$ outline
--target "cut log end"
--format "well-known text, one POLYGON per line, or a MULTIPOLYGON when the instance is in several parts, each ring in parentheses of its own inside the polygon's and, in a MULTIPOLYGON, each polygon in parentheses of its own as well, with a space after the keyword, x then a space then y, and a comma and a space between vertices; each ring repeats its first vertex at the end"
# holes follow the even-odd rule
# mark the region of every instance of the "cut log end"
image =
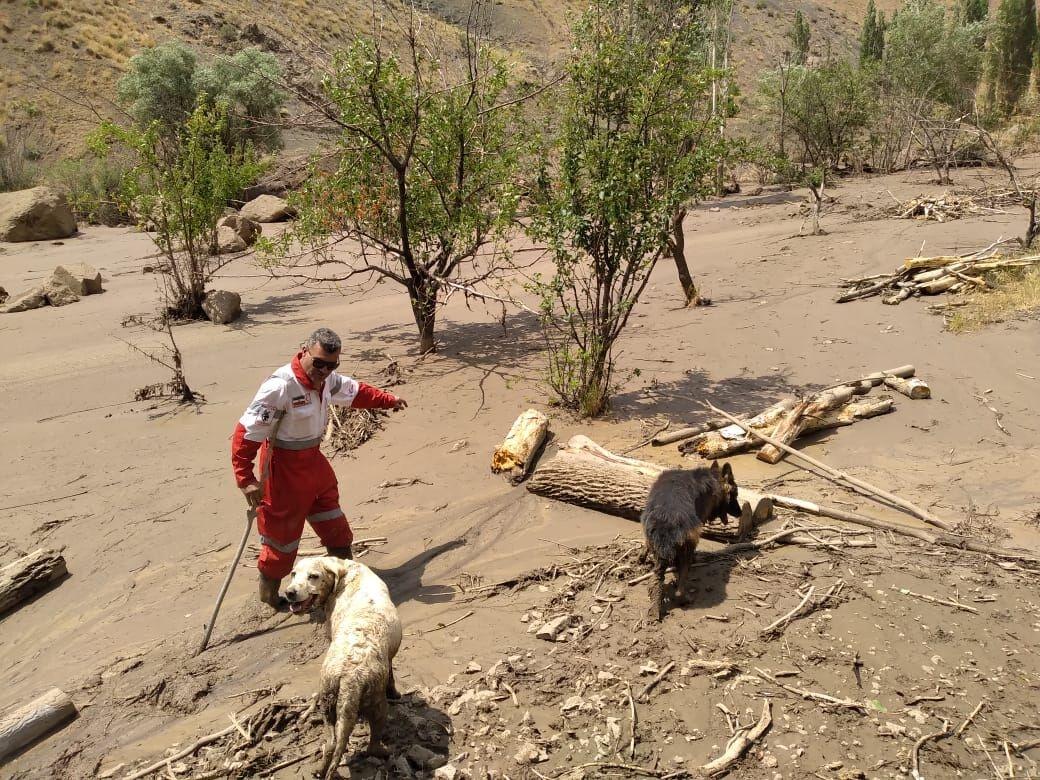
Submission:
POLYGON ((519 416, 513 424, 503 443, 494 451, 491 461, 491 470, 495 473, 509 472, 509 479, 515 483, 520 482, 526 476, 546 439, 548 432, 548 418, 542 413, 533 409, 529 409, 519 416))
POLYGON ((60 689, 54 688, 31 702, 5 716, 0 722, 0 762, 20 750, 75 716, 77 712, 74 704, 68 695, 60 689))
POLYGON ((49 588, 67 575, 66 561, 59 551, 41 548, 0 568, 0 615, 19 607, 37 594, 49 588))

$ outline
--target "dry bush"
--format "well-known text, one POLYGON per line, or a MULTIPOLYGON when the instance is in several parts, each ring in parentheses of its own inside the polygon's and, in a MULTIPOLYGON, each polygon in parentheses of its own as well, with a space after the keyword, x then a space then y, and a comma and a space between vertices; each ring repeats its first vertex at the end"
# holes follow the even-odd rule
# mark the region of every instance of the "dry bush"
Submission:
POLYGON ((1006 321, 1015 318, 1040 313, 1040 269, 1032 267, 994 274, 989 280, 994 286, 994 290, 970 294, 965 299, 965 304, 950 316, 947 327, 951 332, 960 333, 976 331, 987 325, 1006 321))

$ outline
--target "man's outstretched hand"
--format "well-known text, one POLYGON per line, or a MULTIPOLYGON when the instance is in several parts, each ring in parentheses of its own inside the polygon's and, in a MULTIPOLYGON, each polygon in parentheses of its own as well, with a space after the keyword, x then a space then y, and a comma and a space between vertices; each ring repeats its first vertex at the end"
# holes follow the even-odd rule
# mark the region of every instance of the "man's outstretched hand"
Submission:
POLYGON ((392 408, 394 412, 395 411, 399 411, 403 409, 408 407, 408 403, 402 398, 396 396, 395 402, 392 408))
POLYGON ((249 507, 253 509, 257 509, 261 503, 262 497, 262 490, 260 484, 254 483, 241 488, 241 490, 249 507))

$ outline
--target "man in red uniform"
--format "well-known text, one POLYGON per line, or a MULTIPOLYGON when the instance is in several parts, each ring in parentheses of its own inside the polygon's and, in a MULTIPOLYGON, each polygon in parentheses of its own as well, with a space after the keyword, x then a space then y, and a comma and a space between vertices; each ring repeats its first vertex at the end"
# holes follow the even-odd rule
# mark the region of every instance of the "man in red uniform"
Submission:
POLYGON ((262 549, 257 562, 260 575, 260 601, 282 610, 286 601, 279 596, 280 581, 291 571, 306 518, 331 556, 351 558, 352 531, 340 506, 336 473, 319 449, 327 426, 329 405, 400 410, 408 406, 404 399, 336 373, 341 347, 340 337, 323 327, 312 334, 289 364, 280 367, 263 383, 235 428, 232 446, 232 461, 237 483, 250 506, 256 509, 262 549), (262 489, 254 472, 254 461, 259 450, 262 463, 270 457, 270 473, 262 489), (268 439, 276 429, 274 441, 268 439))

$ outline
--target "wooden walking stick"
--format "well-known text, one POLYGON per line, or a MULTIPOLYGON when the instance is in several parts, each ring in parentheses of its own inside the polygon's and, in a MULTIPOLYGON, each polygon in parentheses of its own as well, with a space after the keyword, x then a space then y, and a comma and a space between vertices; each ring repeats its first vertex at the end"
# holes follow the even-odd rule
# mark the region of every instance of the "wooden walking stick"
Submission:
MULTIPOLYGON (((253 523, 257 515, 257 508, 249 507, 246 513, 246 525, 237 551, 227 573, 219 593, 211 616, 207 624, 202 641, 195 655, 199 655, 206 649, 222 603, 249 539, 252 531, 253 523)), ((261 500, 270 474, 271 462, 273 458, 274 441, 284 415, 274 422, 268 441, 268 451, 261 470, 261 477, 259 481, 261 500)))

